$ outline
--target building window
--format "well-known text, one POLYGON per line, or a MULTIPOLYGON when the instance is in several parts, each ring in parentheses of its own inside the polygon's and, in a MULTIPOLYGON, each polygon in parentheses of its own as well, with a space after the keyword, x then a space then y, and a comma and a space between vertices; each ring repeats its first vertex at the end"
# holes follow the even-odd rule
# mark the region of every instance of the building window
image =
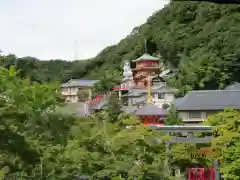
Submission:
POLYGON ((192 119, 199 119, 203 116, 201 116, 201 112, 189 112, 189 118, 192 119))
POLYGON ((160 93, 162 94, 158 94, 158 99, 164 99, 164 94, 160 93))

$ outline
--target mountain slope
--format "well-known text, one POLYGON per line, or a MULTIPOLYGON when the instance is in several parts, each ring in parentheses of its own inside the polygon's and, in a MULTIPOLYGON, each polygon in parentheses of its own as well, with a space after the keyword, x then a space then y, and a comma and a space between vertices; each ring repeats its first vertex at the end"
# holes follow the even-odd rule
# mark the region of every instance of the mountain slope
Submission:
MULTIPOLYGON (((161 54, 165 63, 165 65, 179 70, 177 76, 169 80, 172 85, 180 89, 182 94, 191 89, 213 89, 220 88, 233 81, 240 81, 240 5, 223 5, 204 2, 171 2, 169 5, 155 13, 148 19, 146 23, 134 28, 131 33, 117 44, 107 47, 95 57, 89 60, 69 62, 63 61, 40 61, 27 58, 20 58, 22 63, 18 63, 18 68, 24 72, 34 80, 44 81, 59 80, 63 82, 71 78, 100 79, 105 79, 105 84, 112 79, 116 80, 120 80, 123 60, 131 60, 136 58, 144 53, 144 40, 147 40, 148 53, 155 55, 161 54)), ((0 65, 5 64, 16 64, 16 61, 20 62, 19 59, 9 61, 9 57, 2 57, 0 60, 0 65)), ((106 89, 111 87, 105 85, 106 89)), ((111 82, 111 86, 115 84, 111 82)))
POLYGON ((164 59, 165 63, 169 65, 173 68, 179 69, 179 76, 171 81, 174 85, 181 89, 183 94, 186 90, 193 89, 213 89, 224 85, 232 81, 240 81, 239 71, 240 69, 239 63, 240 59, 240 20, 239 5, 224 5, 202 2, 172 2, 168 6, 152 15, 145 24, 135 28, 129 36, 122 40, 116 45, 109 47, 105 49, 89 63, 94 64, 96 68, 90 69, 86 77, 99 78, 106 74, 110 74, 115 72, 114 76, 118 76, 121 69, 121 64, 124 59, 135 59, 143 53, 144 49, 144 39, 148 39, 148 50, 150 54, 161 54, 164 59))

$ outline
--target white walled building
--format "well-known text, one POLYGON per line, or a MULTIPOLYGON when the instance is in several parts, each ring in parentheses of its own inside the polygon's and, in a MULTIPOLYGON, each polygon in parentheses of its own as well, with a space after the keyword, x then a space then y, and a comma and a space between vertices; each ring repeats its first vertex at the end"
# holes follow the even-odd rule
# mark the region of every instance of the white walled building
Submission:
POLYGON ((210 116, 215 115, 220 112, 224 110, 226 108, 233 108, 239 110, 240 110, 240 84, 236 83, 235 84, 228 86, 223 90, 209 90, 191 91, 189 92, 182 98, 177 99, 175 102, 176 107, 178 111, 179 116, 185 123, 192 124, 201 123, 207 120, 210 116))
POLYGON ((67 82, 61 85, 61 93, 65 98, 67 102, 76 103, 80 101, 82 101, 79 97, 79 93, 80 91, 84 91, 87 92, 87 99, 91 99, 92 93, 92 86, 93 88, 94 84, 98 82, 98 80, 86 80, 72 79, 67 82))

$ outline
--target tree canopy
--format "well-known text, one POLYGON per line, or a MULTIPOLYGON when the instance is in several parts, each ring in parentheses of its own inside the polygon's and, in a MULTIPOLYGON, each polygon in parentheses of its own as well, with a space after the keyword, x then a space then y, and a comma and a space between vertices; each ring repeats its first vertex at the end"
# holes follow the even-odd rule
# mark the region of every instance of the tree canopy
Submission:
MULTIPOLYGON (((10 69, 0 68, 0 136, 1 140, 0 147, 0 155, 1 159, 0 166, 0 178, 10 179, 69 180, 85 175, 92 179, 100 180, 107 176, 108 177, 117 180, 132 180, 136 179, 143 180, 169 180, 172 178, 168 168, 180 167, 183 172, 192 163, 198 163, 205 167, 211 167, 211 162, 215 157, 193 157, 191 153, 195 150, 201 148, 201 146, 194 144, 177 144, 172 146, 172 151, 169 153, 165 151, 165 145, 163 142, 167 137, 166 135, 150 129, 142 124, 137 117, 127 114, 122 113, 116 101, 110 101, 109 108, 94 115, 81 118, 65 114, 57 113, 54 109, 62 102, 61 97, 57 90, 58 84, 50 84, 30 83, 29 79, 22 79, 17 76, 18 72, 11 66, 10 69), (166 165, 166 158, 170 159, 166 165)), ((210 147, 207 144, 202 147, 207 147, 216 150, 221 150, 221 171, 227 179, 232 180, 240 179, 239 168, 239 119, 240 113, 232 109, 226 109, 225 111, 212 117, 206 122, 214 127, 214 134, 215 138, 210 147)), ((173 107, 172 114, 169 115, 169 124, 176 124, 181 123, 181 120, 172 121, 177 117, 173 107)))
POLYGON ((111 108, 94 116, 79 118, 57 113, 55 108, 61 101, 55 84, 45 84, 33 83, 32 85, 28 79, 20 79, 17 74, 14 68, 10 66, 10 69, 0 68, 0 120, 0 134, 1 140, 0 147, 1 167, 0 172, 1 178, 12 179, 49 179, 70 180, 82 175, 87 175, 94 179, 101 179, 106 176, 121 179, 152 179, 169 178, 168 174, 163 173, 164 145, 160 143, 155 143, 154 138, 158 137, 159 134, 148 130, 145 126, 141 125, 138 119, 128 115, 124 115, 116 114, 117 110, 112 102, 111 108), (131 126, 135 128, 125 128, 131 126), (113 121, 114 117, 117 120, 113 121))

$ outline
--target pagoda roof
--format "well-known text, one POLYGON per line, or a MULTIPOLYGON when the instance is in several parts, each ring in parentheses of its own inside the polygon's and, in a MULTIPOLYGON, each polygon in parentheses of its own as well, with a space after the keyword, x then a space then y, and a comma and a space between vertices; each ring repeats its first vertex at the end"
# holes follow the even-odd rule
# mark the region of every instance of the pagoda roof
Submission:
POLYGON ((142 56, 135 60, 132 60, 136 62, 136 61, 147 60, 153 60, 157 61, 160 59, 156 57, 154 57, 152 56, 146 53, 142 55, 142 56))
POLYGON ((135 111, 136 115, 141 116, 149 116, 147 115, 152 116, 157 115, 157 116, 161 115, 165 115, 167 112, 162 109, 151 103, 147 103, 146 105, 141 108, 139 108, 136 112, 135 111))

